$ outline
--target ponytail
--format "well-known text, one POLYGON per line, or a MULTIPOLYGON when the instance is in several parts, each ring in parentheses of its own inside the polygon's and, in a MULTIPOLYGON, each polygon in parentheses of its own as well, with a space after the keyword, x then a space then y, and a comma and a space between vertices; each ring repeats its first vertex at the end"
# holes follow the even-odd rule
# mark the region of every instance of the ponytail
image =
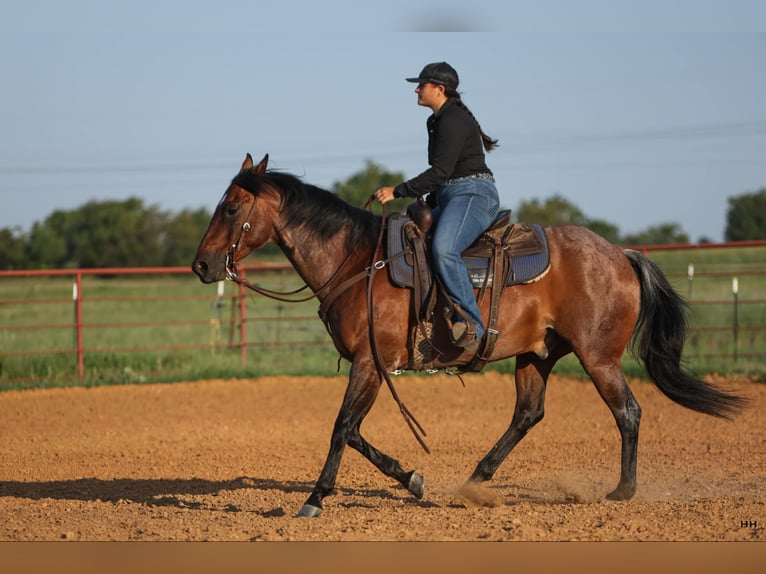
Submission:
POLYGON ((459 93, 454 89, 445 86, 445 94, 448 99, 452 101, 467 112, 475 121, 480 133, 482 141, 482 144, 486 152, 490 152, 496 148, 499 144, 498 140, 492 138, 483 131, 478 121, 468 107, 464 103, 459 93))

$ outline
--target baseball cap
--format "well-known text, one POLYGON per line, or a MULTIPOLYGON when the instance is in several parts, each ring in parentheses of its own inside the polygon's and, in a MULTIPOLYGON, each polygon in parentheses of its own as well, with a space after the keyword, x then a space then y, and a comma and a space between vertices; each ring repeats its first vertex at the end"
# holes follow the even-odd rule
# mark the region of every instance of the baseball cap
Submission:
POLYGON ((423 68, 418 77, 414 78, 406 78, 407 82, 420 83, 429 82, 443 85, 449 88, 456 89, 459 83, 459 78, 455 69, 446 62, 437 62, 428 64, 423 68))

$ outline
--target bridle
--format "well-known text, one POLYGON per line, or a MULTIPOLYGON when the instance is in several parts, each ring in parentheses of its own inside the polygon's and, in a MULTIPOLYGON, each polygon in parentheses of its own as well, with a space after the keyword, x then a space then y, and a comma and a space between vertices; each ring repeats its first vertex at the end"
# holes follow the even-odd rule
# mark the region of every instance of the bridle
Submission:
MULTIPOLYGON (((235 256, 243 237, 251 228, 250 220, 255 204, 255 198, 237 237, 237 238, 227 251, 225 261, 225 267, 226 279, 240 285, 269 298, 284 302, 292 302, 296 303, 308 301, 315 297, 321 300, 327 300, 328 295, 333 295, 331 303, 335 301, 338 295, 353 284, 369 274, 369 268, 345 281, 332 292, 329 287, 337 278, 353 255, 353 252, 349 252, 343 261, 328 280, 310 294, 299 296, 299 294, 309 288, 308 283, 292 291, 281 292, 265 288, 251 282, 239 276, 236 265, 235 256)), ((323 305, 322 308, 326 311, 330 305, 323 305)), ((320 317, 324 314, 320 310, 320 317)))
POLYGON ((226 279, 228 280, 235 281, 238 277, 234 256, 239 247, 243 234, 247 232, 251 227, 248 221, 245 221, 241 228, 240 233, 236 240, 227 251, 226 256, 225 263, 226 279))

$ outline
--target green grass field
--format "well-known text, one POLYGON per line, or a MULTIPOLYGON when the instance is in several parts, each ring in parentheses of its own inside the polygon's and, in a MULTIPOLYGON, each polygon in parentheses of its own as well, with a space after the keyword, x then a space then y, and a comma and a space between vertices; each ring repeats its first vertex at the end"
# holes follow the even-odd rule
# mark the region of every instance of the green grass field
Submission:
MULTIPOLYGON (((209 378, 252 377, 279 374, 324 376, 338 373, 338 357, 317 314, 317 301, 294 304, 279 303, 260 296, 246 296, 246 357, 241 360, 237 286, 225 282, 223 298, 217 296, 218 285, 201 285, 191 273, 180 275, 99 277, 84 276, 82 308, 85 377, 78 379, 72 293, 73 277, 0 278, 0 390, 46 386, 112 384, 209 378)), ((690 300, 690 333, 685 351, 687 367, 699 374, 708 372, 764 374, 766 339, 766 247, 658 250, 649 254, 665 271, 678 291, 690 300), (736 305, 732 291, 732 277, 738 277, 739 289, 736 305), (694 264, 694 281, 688 281, 688 264, 694 264)), ((292 289, 301 285, 293 271, 270 271, 248 278, 276 290, 292 289)), ((568 356, 557 365, 556 372, 575 376, 584 374, 576 359, 568 356)), ((624 363, 628 375, 641 376, 642 370, 627 354, 624 363)), ((486 367, 505 372, 513 372, 514 360, 510 359, 486 367)), ((340 372, 347 372, 348 364, 341 361, 340 372)))

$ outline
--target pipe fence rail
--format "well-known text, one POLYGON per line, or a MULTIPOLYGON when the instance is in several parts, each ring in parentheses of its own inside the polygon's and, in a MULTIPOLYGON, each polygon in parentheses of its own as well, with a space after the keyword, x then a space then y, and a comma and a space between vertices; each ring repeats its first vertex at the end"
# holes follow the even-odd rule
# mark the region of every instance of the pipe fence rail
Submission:
MULTIPOLYGON (((332 347, 321 323, 309 329, 289 327, 318 321, 315 308, 305 305, 291 313, 285 312, 285 306, 253 297, 244 287, 229 282, 206 286, 201 284, 187 267, 114 268, 0 271, 0 381, 24 380, 30 378, 17 372, 8 374, 9 361, 27 358, 26 366, 36 357, 72 356, 75 377, 81 381, 87 374, 89 363, 104 364, 93 357, 100 355, 213 351, 226 351, 229 362, 233 351, 237 354, 241 367, 247 364, 249 351, 256 349, 332 347), (70 290, 72 295, 51 297, 45 294, 70 290), (291 331, 294 336, 284 337, 286 331, 291 331), (57 333, 71 333, 71 340, 66 336, 57 333)), ((299 280, 289 264, 257 264, 240 268, 241 275, 274 278, 282 282, 299 280)))
MULTIPOLYGON (((310 349, 321 350, 325 357, 338 357, 316 313, 317 301, 286 305, 254 296, 243 287, 229 282, 208 286, 200 284, 187 267, 141 268, 71 269, 0 271, 0 383, 34 379, 70 377, 82 381, 86 376, 120 368, 128 372, 161 370, 199 362, 201 369, 216 355, 243 368, 250 361, 275 361, 289 367, 308 360, 310 349), (134 367, 128 357, 150 354, 148 361, 134 367)), ((690 304, 690 330, 684 357, 688 362, 711 361, 729 368, 763 365, 766 345, 766 241, 642 247, 638 248, 655 260, 690 304)), ((266 285, 277 283, 281 289, 302 283, 288 264, 248 264, 242 271, 251 280, 266 285)))

